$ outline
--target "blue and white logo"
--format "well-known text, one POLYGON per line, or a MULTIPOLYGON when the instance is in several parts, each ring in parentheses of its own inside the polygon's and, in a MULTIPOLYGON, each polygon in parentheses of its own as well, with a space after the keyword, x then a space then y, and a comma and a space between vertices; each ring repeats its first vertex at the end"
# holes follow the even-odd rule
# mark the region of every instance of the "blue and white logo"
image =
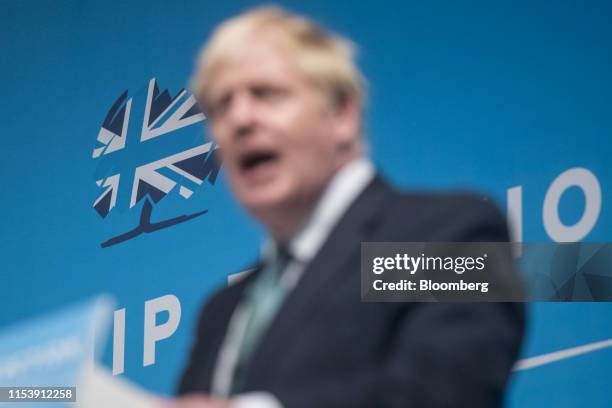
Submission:
POLYGON ((117 207, 129 211, 140 206, 139 224, 133 229, 109 239, 101 244, 103 248, 123 242, 143 234, 152 232, 187 221, 204 214, 207 210, 182 215, 156 222, 151 222, 151 215, 155 205, 173 192, 188 200, 197 188, 207 180, 211 185, 215 183, 221 164, 218 154, 218 147, 211 142, 205 143, 200 129, 187 129, 193 125, 206 120, 194 97, 182 88, 173 98, 167 89, 161 92, 155 78, 149 81, 146 95, 130 96, 127 90, 120 95, 109 110, 98 133, 96 146, 91 157, 99 162, 96 177, 96 185, 102 189, 92 206, 102 218, 107 218, 117 207))

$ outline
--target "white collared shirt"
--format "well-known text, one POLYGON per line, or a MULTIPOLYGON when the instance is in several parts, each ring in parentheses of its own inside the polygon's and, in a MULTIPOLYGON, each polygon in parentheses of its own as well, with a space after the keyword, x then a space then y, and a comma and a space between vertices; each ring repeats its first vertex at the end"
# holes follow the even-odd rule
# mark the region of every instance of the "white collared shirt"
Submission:
MULTIPOLYGON (((365 158, 359 158, 347 164, 339 170, 325 189, 321 197, 307 221, 297 234, 288 242, 288 249, 292 256, 292 260, 287 266, 282 275, 281 284, 286 286, 288 292, 294 288, 307 266, 319 251, 325 241, 342 216, 374 177, 374 168, 371 162, 365 158)), ((212 386, 212 393, 216 396, 223 398, 228 397, 234 370, 236 366, 241 343, 248 320, 248 312, 243 304, 239 304, 231 318, 225 338, 221 347, 213 375, 212 386)), ((232 406, 236 408, 283 408, 278 400, 268 393, 264 392, 242 394, 232 398, 232 406)), ((262 259, 273 259, 276 246, 272 239, 268 238, 262 246, 262 259)))

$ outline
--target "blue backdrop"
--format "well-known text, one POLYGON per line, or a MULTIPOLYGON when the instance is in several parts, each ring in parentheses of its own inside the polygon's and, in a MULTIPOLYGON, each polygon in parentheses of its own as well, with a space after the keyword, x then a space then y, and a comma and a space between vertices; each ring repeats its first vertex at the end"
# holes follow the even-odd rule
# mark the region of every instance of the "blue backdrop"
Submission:
MULTIPOLYGON (((204 175, 193 171, 193 162, 211 159, 215 146, 205 145, 202 117, 191 106, 190 94, 180 94, 191 72, 195 54, 215 24, 256 2, 166 1, 117 2, 4 0, 0 6, 0 67, 4 96, 0 102, 3 156, 0 162, 2 185, 0 244, 2 293, 1 328, 106 291, 119 301, 115 318, 115 347, 110 341, 103 361, 117 373, 158 392, 171 393, 186 357, 200 302, 232 273, 244 269, 256 258, 262 230, 233 202, 221 171, 217 180, 214 167, 204 175), (152 208, 150 223, 208 211, 187 221, 146 233, 134 237, 102 249, 101 244, 138 226, 145 207, 152 208)), ((373 160, 394 183, 405 188, 477 189, 491 194, 503 209, 522 215, 513 222, 523 241, 609 241, 612 224, 610 154, 612 150, 612 5, 608 2, 560 1, 464 2, 311 1, 282 3, 291 9, 305 13, 354 40, 360 46, 360 64, 370 83, 366 126, 373 160)), ((610 377, 612 370, 611 347, 515 373, 508 402, 511 407, 611 406, 610 377)), ((523 357, 531 357, 612 338, 612 304, 605 303, 530 304, 531 317, 523 357)))

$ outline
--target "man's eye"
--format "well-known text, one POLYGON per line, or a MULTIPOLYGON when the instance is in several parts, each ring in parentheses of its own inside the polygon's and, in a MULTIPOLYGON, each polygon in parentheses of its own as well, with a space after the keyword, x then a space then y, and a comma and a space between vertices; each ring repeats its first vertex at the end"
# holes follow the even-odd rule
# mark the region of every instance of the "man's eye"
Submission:
POLYGON ((275 100, 280 99, 286 96, 288 92, 284 89, 271 87, 267 86, 262 86, 260 87, 254 87, 252 91, 254 97, 258 98, 256 99, 275 100))
POLYGON ((231 101, 231 97, 228 95, 225 96, 217 100, 212 102, 208 107, 208 112, 210 116, 218 116, 224 113, 227 109, 231 101))

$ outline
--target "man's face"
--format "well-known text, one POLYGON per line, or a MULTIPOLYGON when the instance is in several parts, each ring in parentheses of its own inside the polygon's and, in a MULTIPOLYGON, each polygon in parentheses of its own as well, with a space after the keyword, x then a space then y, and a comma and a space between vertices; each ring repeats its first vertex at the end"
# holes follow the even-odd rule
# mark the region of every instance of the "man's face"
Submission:
POLYGON ((341 165, 341 145, 354 136, 356 129, 343 111, 332 107, 322 92, 299 73, 287 55, 269 41, 254 39, 240 53, 236 52, 217 67, 209 86, 207 94, 207 104, 213 138, 221 147, 226 174, 234 192, 241 203, 256 214, 298 206, 314 201, 341 165))

